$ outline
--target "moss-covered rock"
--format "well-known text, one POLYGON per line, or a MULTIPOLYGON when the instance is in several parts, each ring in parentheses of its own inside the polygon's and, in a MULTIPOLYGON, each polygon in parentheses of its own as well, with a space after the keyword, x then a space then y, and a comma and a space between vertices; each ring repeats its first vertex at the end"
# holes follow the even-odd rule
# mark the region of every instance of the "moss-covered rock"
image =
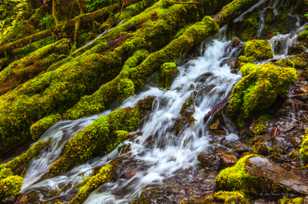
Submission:
POLYGON ((147 111, 151 108, 152 100, 150 100, 144 103, 146 100, 138 103, 135 107, 131 108, 119 108, 113 111, 107 115, 104 115, 95 120, 94 122, 77 133, 68 141, 64 148, 62 155, 50 166, 48 175, 56 175, 61 172, 64 172, 71 168, 75 165, 86 161, 93 157, 103 153, 107 153, 113 150, 114 146, 115 147, 126 139, 127 139, 126 134, 117 131, 120 130, 130 132, 136 130, 140 125, 142 120, 145 116, 147 111))
POLYGON ((39 139, 39 138, 46 130, 57 122, 61 120, 61 115, 59 114, 53 114, 48 116, 47 116, 32 124, 30 128, 31 136, 32 134, 32 139, 35 141, 39 139))
POLYGON ((229 204, 247 204, 251 203, 249 201, 244 194, 244 193, 237 191, 219 191, 212 194, 206 196, 202 198, 194 199, 186 201, 182 201, 181 204, 216 204, 220 203, 229 204))
POLYGON ((301 160, 302 160, 304 164, 308 164, 308 132, 306 129, 306 132, 303 137, 300 148, 300 154, 301 160))
POLYGON ((279 204, 304 204, 304 198, 300 197, 292 198, 285 197, 279 200, 279 204))
POLYGON ((238 82, 236 84, 233 89, 229 100, 227 106, 227 111, 230 116, 236 118, 239 125, 247 119, 250 119, 257 116, 270 108, 274 104, 278 97, 284 96, 287 92, 290 86, 297 78, 297 71, 293 68, 280 67, 270 63, 257 65, 248 63, 241 67, 241 71, 243 75, 242 79, 238 82))
POLYGON ((175 62, 167 62, 163 64, 162 64, 160 72, 160 81, 163 87, 167 88, 171 85, 172 81, 176 76, 177 72, 178 74, 177 66, 175 62))
POLYGON ((255 136, 257 135, 261 135, 265 133, 266 133, 266 131, 268 127, 268 123, 271 117, 269 116, 271 115, 263 115, 259 117, 251 124, 250 129, 250 130, 255 136))
POLYGON ((243 62, 249 62, 260 61, 272 58, 273 56, 273 54, 271 46, 267 40, 249 40, 251 41, 247 41, 244 45, 242 56, 239 57, 239 59, 243 62))
POLYGON ((222 190, 240 190, 244 192, 250 193, 255 192, 258 187, 262 188, 262 183, 264 183, 260 178, 249 175, 246 170, 246 163, 249 158, 256 156, 252 154, 250 155, 245 156, 239 160, 238 161, 234 166, 224 169, 217 175, 216 180, 216 185, 217 189, 222 190))
POLYGON ((98 173, 93 176, 90 177, 84 182, 83 183, 79 189, 77 194, 74 197, 69 203, 72 204, 80 204, 84 202, 91 192, 98 188, 101 185, 112 180, 113 176, 113 172, 114 170, 112 164, 105 164, 99 171, 98 173))
POLYGON ((12 197, 16 197, 19 193, 23 182, 23 178, 19 176, 8 176, 7 178, 3 179, 0 180, 0 200, 4 201, 4 200, 12 197))

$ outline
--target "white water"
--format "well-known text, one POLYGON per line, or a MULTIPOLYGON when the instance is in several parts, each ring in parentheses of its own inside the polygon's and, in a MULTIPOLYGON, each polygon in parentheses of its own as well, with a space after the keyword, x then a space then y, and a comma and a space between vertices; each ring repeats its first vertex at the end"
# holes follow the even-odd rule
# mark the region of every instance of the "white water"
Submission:
POLYGON ((143 163, 144 167, 140 170, 131 178, 113 183, 109 183, 104 192, 97 191, 91 194, 85 203, 93 204, 104 203, 126 203, 146 186, 150 184, 162 182, 166 178, 172 176, 177 171, 181 169, 192 167, 197 163, 197 155, 208 147, 208 134, 204 119, 208 112, 218 103, 226 97, 239 76, 231 73, 227 65, 221 65, 226 44, 228 43, 216 40, 209 46, 204 55, 193 60, 179 69, 180 73, 171 86, 170 90, 161 90, 156 88, 152 88, 147 92, 155 93, 156 98, 151 116, 141 129, 142 135, 129 143, 131 148, 132 157, 139 162, 143 163), (176 119, 180 117, 180 113, 183 105, 193 94, 195 96, 193 117, 195 122, 187 127, 178 135, 173 131, 176 119), (123 189, 129 189, 130 193, 119 196, 115 195, 111 192, 115 189, 120 192, 123 189), (149 144, 149 138, 154 137, 154 142, 149 144))
MULTIPOLYGON (((208 146, 208 135, 205 123, 204 118, 211 109, 221 101, 226 98, 234 83, 238 80, 240 76, 231 73, 228 65, 221 63, 228 57, 235 53, 231 52, 228 56, 224 56, 227 42, 215 40, 209 46, 203 55, 190 61, 179 68, 179 73, 168 91, 153 87, 129 99, 121 106, 132 106, 137 102, 148 96, 154 96, 155 100, 153 110, 148 119, 140 129, 141 135, 132 141, 126 141, 125 144, 130 144, 132 159, 142 162, 144 167, 131 178, 125 181, 121 180, 117 182, 110 184, 110 189, 102 193, 98 191, 92 194, 89 198, 86 203, 117 203, 126 202, 130 199, 145 186, 149 184, 160 182, 171 176, 178 170, 194 166, 198 162, 196 158, 199 152, 206 150, 208 146), (194 99, 194 108, 193 117, 195 121, 192 125, 188 125, 177 136, 173 130, 176 121, 179 117, 183 105, 192 95, 194 99), (116 197, 111 193, 113 188, 122 189, 130 189, 129 193, 120 197, 116 197), (148 143, 150 138, 154 138, 152 143, 148 143)), ((39 181, 46 171, 51 163, 59 156, 65 143, 70 136, 77 131, 94 120, 98 116, 94 116, 89 118, 73 121, 66 121, 57 124, 44 134, 43 138, 53 139, 50 148, 33 161, 28 170, 23 187, 23 192, 36 191, 40 192, 45 191, 56 191, 61 189, 61 194, 57 196, 64 196, 73 190, 74 187, 81 182, 85 176, 91 175, 94 168, 103 164, 115 158, 118 154, 117 148, 112 152, 103 158, 98 158, 86 164, 76 167, 72 170, 64 175, 39 181)), ((47 197, 41 194, 41 200, 51 200, 55 197, 47 197)))
MULTIPOLYGON (((197 163, 197 155, 209 147, 209 135, 204 117, 226 98, 233 85, 241 76, 230 73, 230 66, 221 62, 235 54, 236 50, 225 53, 228 42, 215 40, 208 45, 205 52, 199 57, 190 61, 179 68, 179 73, 169 90, 163 90, 153 86, 146 91, 130 98, 122 104, 122 107, 134 106, 139 101, 149 96, 155 97, 152 111, 148 119, 138 131, 142 134, 133 140, 124 142, 130 145, 130 160, 138 161, 139 167, 133 176, 110 183, 104 185, 89 196, 85 203, 92 204, 114 204, 127 203, 147 185, 162 182, 167 178, 174 175, 179 170, 192 167, 197 163), (194 124, 187 124, 178 135, 173 131, 176 120, 180 117, 183 104, 193 96, 193 112, 194 124)), ((65 174, 55 177, 42 180, 42 176, 46 173, 49 165, 58 158, 67 140, 83 127, 91 123, 98 116, 93 116, 88 118, 72 121, 61 122, 52 127, 41 137, 52 141, 50 146, 32 161, 24 181, 22 192, 29 192, 34 191, 38 192, 42 201, 51 200, 68 195, 74 191, 77 185, 81 183, 85 177, 93 174, 94 168, 101 166, 116 158, 120 153, 118 148, 102 158, 96 158, 82 165, 76 167, 65 174), (59 194, 53 195, 44 192, 62 192, 59 194)), ((278 43, 286 44, 280 50, 276 51, 274 59, 278 59, 287 56, 289 47, 296 41, 296 33, 274 36, 270 41, 274 49, 278 43)), ((251 12, 263 4, 266 0, 261 0, 235 20, 235 22, 242 20, 246 14, 251 12)), ((232 133, 225 138, 231 141, 239 139, 236 134, 232 133)))

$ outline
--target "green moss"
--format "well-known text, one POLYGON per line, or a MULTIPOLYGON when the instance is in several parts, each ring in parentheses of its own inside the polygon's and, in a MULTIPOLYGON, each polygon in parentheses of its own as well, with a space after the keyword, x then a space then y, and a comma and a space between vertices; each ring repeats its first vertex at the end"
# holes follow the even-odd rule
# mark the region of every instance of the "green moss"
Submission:
POLYGON ((226 168, 219 172, 219 173, 216 178, 216 185, 217 189, 222 190, 232 190, 230 191, 238 190, 242 191, 246 193, 252 193, 256 192, 257 187, 262 185, 262 180, 261 182, 259 178, 249 175, 246 170, 246 163, 248 159, 255 156, 255 155, 250 154, 252 155, 247 155, 241 158, 234 166, 226 168))
POLYGON ((12 176, 14 174, 11 169, 7 168, 2 165, 0 165, 0 180, 5 178, 9 176, 12 176))
POLYGON ((272 58, 273 56, 271 46, 268 41, 264 40, 249 40, 251 41, 247 41, 244 45, 243 54, 242 52, 243 56, 240 56, 240 60, 245 61, 243 62, 252 61, 260 61, 272 58))
POLYGON ((308 164, 308 132, 306 129, 306 132, 303 137, 300 149, 300 155, 301 159, 305 165, 308 164))
POLYGON ((290 68, 280 67, 269 63, 267 64, 262 64, 258 65, 248 64, 244 65, 241 69, 243 76, 241 80, 235 85, 233 89, 227 105, 227 111, 230 116, 237 118, 238 123, 246 119, 250 119, 264 112, 274 104, 276 100, 279 96, 284 96, 287 92, 289 87, 297 78, 297 74, 295 68, 290 68))
POLYGON ((97 155, 111 151, 113 147, 115 147, 127 138, 121 134, 117 134, 117 130, 126 131, 135 131, 139 126, 141 121, 144 116, 145 112, 149 107, 151 101, 147 101, 148 105, 143 104, 143 102, 138 103, 135 108, 119 108, 113 111, 107 115, 104 115, 95 120, 94 122, 77 133, 68 141, 64 148, 63 154, 52 164, 49 170, 49 175, 55 175, 61 172, 65 172, 66 171, 75 165, 84 162, 97 155))
POLYGON ((143 61, 149 54, 147 50, 137 50, 133 55, 126 60, 120 73, 118 76, 109 82, 103 85, 95 92, 92 95, 83 97, 79 102, 65 113, 63 117, 70 119, 76 119, 85 116, 101 112, 107 108, 108 108, 110 104, 116 102, 120 102, 135 93, 135 86, 132 80, 128 79, 128 72, 143 61))
POLYGON ((0 200, 4 201, 4 200, 8 198, 17 196, 19 193, 23 182, 23 178, 19 176, 8 176, 7 178, 0 180, 0 200))
MULTIPOLYGON (((18 156, 1 165, 5 168, 11 169, 13 173, 19 175, 23 175, 27 169, 30 161, 41 152, 41 150, 47 147, 49 141, 43 140, 35 143, 26 151, 18 156)), ((1 166, 0 168, 1 170, 1 166)))
POLYGON ((89 177, 79 189, 78 193, 74 196, 74 198, 68 203, 75 204, 79 204, 83 203, 92 191, 93 191, 103 184, 107 182, 111 181, 111 180, 113 176, 113 172, 114 170, 112 165, 110 164, 105 164, 99 171, 96 175, 89 177))
POLYGON ((245 196, 242 192, 236 191, 221 191, 214 193, 213 197, 215 201, 225 202, 223 203, 227 204, 247 204, 249 203, 245 196))
POLYGON ((173 80, 176 76, 178 72, 176 63, 172 62, 167 62, 163 64, 162 64, 160 72, 160 80, 163 87, 168 88, 171 84, 173 80))
POLYGON ((304 198, 299 197, 293 198, 283 197, 285 198, 283 198, 279 200, 279 204, 304 204, 304 198))
POLYGON ((13 62, 0 72, 0 93, 2 94, 16 87, 20 84, 36 75, 45 70, 53 63, 62 58, 69 52, 70 47, 70 43, 68 39, 63 39, 56 42, 43 47, 39 49, 20 59, 13 62))
POLYGON ((259 117, 258 116, 257 120, 255 120, 252 124, 250 128, 251 132, 255 135, 260 135, 266 133, 266 132, 268 125, 268 121, 270 120, 270 116, 268 115, 263 115, 259 117))
POLYGON ((48 116, 47 116, 34 123, 30 128, 31 136, 32 134, 32 139, 35 140, 39 139, 39 138, 46 130, 57 122, 61 120, 61 115, 59 114, 53 114, 48 116))

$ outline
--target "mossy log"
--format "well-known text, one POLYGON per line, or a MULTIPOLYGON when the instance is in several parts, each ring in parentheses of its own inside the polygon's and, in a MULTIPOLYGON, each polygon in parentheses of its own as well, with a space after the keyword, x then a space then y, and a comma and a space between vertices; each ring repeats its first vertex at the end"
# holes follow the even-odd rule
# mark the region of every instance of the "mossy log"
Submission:
POLYGON ((65 57, 68 55, 70 48, 70 41, 67 39, 61 39, 61 40, 41 48, 20 59, 13 62, 0 72, 0 95, 16 87, 20 84, 24 82, 43 71, 47 69, 50 65, 65 57))

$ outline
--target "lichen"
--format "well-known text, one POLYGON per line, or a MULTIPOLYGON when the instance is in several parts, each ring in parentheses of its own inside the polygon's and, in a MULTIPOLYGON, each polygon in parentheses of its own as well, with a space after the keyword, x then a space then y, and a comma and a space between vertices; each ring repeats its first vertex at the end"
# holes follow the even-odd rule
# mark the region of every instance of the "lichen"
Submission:
POLYGON ((251 64, 245 64, 241 69, 243 76, 241 80, 237 82, 233 89, 227 105, 227 110, 228 114, 232 117, 236 117, 239 124, 245 120, 250 119, 257 116, 265 111, 269 108, 274 104, 278 97, 283 96, 287 93, 289 87, 297 78, 297 74, 295 68, 280 67, 269 63, 265 64, 261 64, 257 65, 251 64))

